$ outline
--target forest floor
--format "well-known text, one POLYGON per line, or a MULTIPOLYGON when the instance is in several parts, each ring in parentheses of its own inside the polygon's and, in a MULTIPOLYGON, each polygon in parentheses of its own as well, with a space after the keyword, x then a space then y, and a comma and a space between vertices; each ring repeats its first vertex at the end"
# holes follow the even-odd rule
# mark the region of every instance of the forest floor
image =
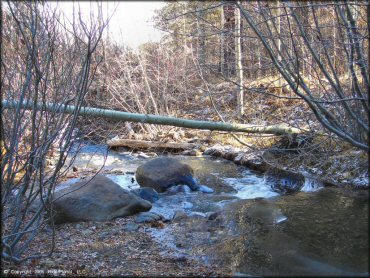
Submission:
MULTIPOLYGON (((55 227, 55 248, 52 256, 39 259, 29 260, 17 265, 2 265, 3 273, 7 273, 11 276, 76 276, 93 277, 97 275, 102 276, 108 276, 169 277, 212 277, 217 276, 222 277, 231 276, 231 271, 219 266, 211 266, 185 256, 179 255, 169 248, 157 243, 146 230, 148 227, 160 229, 169 224, 162 221, 142 224, 133 223, 133 217, 127 217, 108 222, 91 222, 64 224, 55 227)), ((33 243, 27 253, 32 254, 38 252, 45 254, 50 250, 52 234, 52 229, 45 229, 33 243)))

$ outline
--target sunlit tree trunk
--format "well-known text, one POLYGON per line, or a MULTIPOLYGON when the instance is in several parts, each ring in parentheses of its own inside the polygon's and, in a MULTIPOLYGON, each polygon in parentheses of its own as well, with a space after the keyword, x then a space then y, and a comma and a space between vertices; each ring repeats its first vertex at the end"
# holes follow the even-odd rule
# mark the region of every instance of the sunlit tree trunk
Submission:
POLYGON ((203 66, 205 65, 206 57, 205 38, 205 33, 204 24, 205 23, 201 22, 200 18, 203 18, 204 14, 205 13, 201 10, 199 11, 197 11, 197 19, 198 39, 198 57, 199 63, 202 67, 203 66))
POLYGON ((333 66, 336 71, 336 21, 335 10, 334 8, 332 13, 333 21, 332 22, 333 26, 333 66))
POLYGON ((221 23, 220 46, 220 71, 222 75, 225 75, 225 35, 224 31, 225 19, 224 11, 224 7, 222 4, 221 9, 221 23))
POLYGON ((243 87, 243 76, 242 55, 241 33, 241 18, 240 9, 236 8, 238 9, 235 9, 235 29, 236 33, 235 37, 236 63, 237 84, 238 82, 237 89, 237 111, 238 117, 242 117, 244 113, 243 92, 244 94, 243 87))
MULTIPOLYGON (((280 63, 282 58, 281 55, 281 18, 280 20, 281 15, 279 5, 280 7, 280 1, 277 1, 276 3, 277 11, 276 9, 277 23, 277 39, 278 57, 277 56, 278 60, 280 63)), ((278 85, 279 95, 281 95, 282 89, 282 76, 278 71, 278 85)))
POLYGON ((225 38, 225 42, 224 46, 225 52, 224 58, 225 56, 225 66, 226 76, 229 77, 235 74, 235 38, 233 34, 233 32, 235 29, 235 6, 231 4, 226 4, 222 7, 224 7, 224 14, 225 20, 224 25, 226 33, 225 38))
MULTIPOLYGON (((184 93, 186 101, 187 104, 189 102, 187 94, 187 57, 185 54, 187 51, 188 46, 187 45, 187 39, 185 35, 187 31, 186 21, 186 17, 183 17, 183 24, 182 28, 183 38, 183 80, 184 93)), ((186 6, 187 6, 185 2, 184 4, 183 13, 186 13, 187 11, 186 6)))

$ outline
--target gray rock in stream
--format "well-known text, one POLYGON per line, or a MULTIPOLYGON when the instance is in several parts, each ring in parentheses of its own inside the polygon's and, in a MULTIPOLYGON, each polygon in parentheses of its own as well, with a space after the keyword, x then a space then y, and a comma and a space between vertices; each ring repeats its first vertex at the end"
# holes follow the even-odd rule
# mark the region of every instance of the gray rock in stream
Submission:
POLYGON ((174 186, 170 187, 167 191, 169 193, 182 193, 186 194, 191 192, 192 191, 190 187, 186 185, 177 185, 179 186, 174 186))
POLYGON ((131 222, 129 222, 124 226, 124 230, 128 232, 134 232, 138 230, 139 228, 139 227, 136 223, 129 221, 131 222))
POLYGON ((290 194, 298 191, 302 188, 305 182, 305 179, 303 175, 291 172, 285 170, 275 169, 270 169, 266 174, 266 181, 270 183, 271 183, 271 187, 273 191, 277 192, 284 195, 290 194))
POLYGON ((208 187, 204 186, 200 186, 194 176, 194 172, 192 168, 188 165, 181 162, 174 158, 168 157, 160 157, 151 160, 148 162, 138 167, 135 176, 137 181, 141 187, 150 187, 156 190, 157 192, 162 193, 171 187, 178 185, 187 185, 193 192, 198 190, 209 193, 214 191, 208 187))
POLYGON ((129 216, 141 212, 150 210, 152 206, 149 202, 125 190, 108 178, 101 175, 97 175, 89 181, 89 179, 83 180, 72 185, 55 193, 53 201, 53 209, 55 213, 54 220, 56 224, 85 221, 109 221, 121 217, 129 216))
POLYGON ((234 277, 254 277, 256 276, 252 275, 240 272, 236 272, 231 276, 234 277))
POLYGON ((148 187, 144 187, 130 191, 133 193, 137 195, 143 199, 148 201, 152 203, 156 202, 159 198, 159 195, 155 189, 148 187))
POLYGON ((151 210, 149 211, 151 212, 161 216, 164 221, 172 221, 175 215, 176 211, 176 210, 171 207, 170 208, 158 206, 153 206, 151 210))
POLYGON ((207 193, 213 193, 214 191, 213 189, 207 186, 203 185, 199 185, 198 191, 199 190, 200 192, 207 193))
POLYGON ((153 222, 158 221, 163 219, 161 215, 154 212, 141 212, 135 217, 135 221, 136 223, 153 222))

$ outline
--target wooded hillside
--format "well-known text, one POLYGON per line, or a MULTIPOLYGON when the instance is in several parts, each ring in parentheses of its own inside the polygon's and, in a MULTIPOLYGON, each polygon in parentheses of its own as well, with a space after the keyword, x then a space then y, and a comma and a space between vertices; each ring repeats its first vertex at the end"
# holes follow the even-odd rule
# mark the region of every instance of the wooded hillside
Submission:
MULTIPOLYGON (((252 124, 278 124, 283 122, 292 126, 337 137, 361 149, 368 149, 368 47, 367 2, 327 2, 321 3, 302 1, 290 3, 282 1, 272 2, 200 2, 168 2, 165 7, 157 12, 155 19, 158 27, 168 33, 160 43, 148 43, 141 46, 140 51, 126 50, 105 41, 100 50, 104 62, 99 70, 87 103, 127 111, 180 117, 252 124)), ((150 134, 153 138, 163 131, 154 126, 142 125, 139 129, 150 134)))

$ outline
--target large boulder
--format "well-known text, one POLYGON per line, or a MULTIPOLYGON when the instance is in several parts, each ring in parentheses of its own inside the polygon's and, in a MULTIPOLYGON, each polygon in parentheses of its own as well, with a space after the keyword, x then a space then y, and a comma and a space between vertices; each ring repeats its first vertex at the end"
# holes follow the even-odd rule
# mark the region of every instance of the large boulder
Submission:
POLYGON ((108 221, 120 217, 129 216, 144 211, 150 210, 152 206, 148 201, 144 200, 138 196, 125 190, 108 178, 100 175, 98 175, 86 184, 87 180, 83 180, 74 184, 67 188, 56 192, 53 199, 53 209, 55 213, 54 219, 57 224, 69 222, 90 221, 108 221))
POLYGON ((182 163, 176 159, 167 157, 162 157, 153 159, 146 163, 138 167, 136 174, 136 179, 141 187, 149 187, 154 188, 157 192, 161 193, 167 190, 169 187, 180 184, 185 184, 189 186, 193 191, 199 189, 199 185, 194 177, 194 171, 189 165, 182 163))

